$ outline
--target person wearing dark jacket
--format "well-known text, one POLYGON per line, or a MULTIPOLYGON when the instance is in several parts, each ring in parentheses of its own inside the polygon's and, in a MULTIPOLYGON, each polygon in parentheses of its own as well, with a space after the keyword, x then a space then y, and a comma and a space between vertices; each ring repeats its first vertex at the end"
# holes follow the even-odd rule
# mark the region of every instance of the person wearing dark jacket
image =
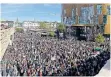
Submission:
POLYGON ((26 72, 22 69, 21 68, 20 75, 20 76, 24 76, 24 72, 26 72))

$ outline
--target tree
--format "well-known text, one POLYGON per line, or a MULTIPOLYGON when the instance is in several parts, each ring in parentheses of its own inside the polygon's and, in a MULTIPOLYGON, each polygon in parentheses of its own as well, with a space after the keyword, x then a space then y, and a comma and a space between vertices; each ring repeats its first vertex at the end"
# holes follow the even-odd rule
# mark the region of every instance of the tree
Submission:
POLYGON ((24 32, 23 28, 15 28, 16 32, 22 32, 20 33, 24 32))
POLYGON ((57 27, 58 31, 61 32, 65 31, 65 27, 64 24, 60 23, 57 27))
POLYGON ((45 22, 40 22, 40 28, 43 29, 47 29, 47 26, 45 22))
POLYGON ((95 37, 96 42, 103 43, 105 40, 104 36, 101 35, 103 34, 98 34, 96 38, 95 37))
POLYGON ((55 36, 55 32, 54 31, 50 31, 49 34, 49 36, 54 37, 55 36))
POLYGON ((47 29, 48 31, 52 31, 52 29, 51 25, 47 25, 47 29))

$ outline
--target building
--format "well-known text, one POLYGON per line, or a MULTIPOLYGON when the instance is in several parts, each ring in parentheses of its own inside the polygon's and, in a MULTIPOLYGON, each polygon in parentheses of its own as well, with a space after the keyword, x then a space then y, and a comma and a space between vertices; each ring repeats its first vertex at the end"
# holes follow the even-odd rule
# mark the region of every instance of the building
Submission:
POLYGON ((111 26, 110 28, 111 24, 110 22, 111 20, 111 5, 109 4, 104 4, 103 7, 102 12, 104 16, 105 14, 105 16, 107 20, 105 25, 104 34, 110 34, 110 30, 111 26))
POLYGON ((45 24, 52 26, 50 27, 55 28, 57 27, 57 22, 49 22, 45 24))
POLYGON ((14 25, 14 21, 1 21, 0 26, 1 29, 6 29, 10 27, 13 27, 14 25))
POLYGON ((53 22, 52 26, 55 28, 57 28, 58 24, 58 22, 53 22))
POLYGON ((6 25, 10 27, 13 27, 14 23, 14 21, 1 21, 1 23, 6 25))
POLYGON ((69 32, 69 34, 77 35, 80 36, 84 34, 82 33, 87 33, 87 35, 85 35, 91 37, 88 39, 91 39, 95 37, 97 35, 94 35, 100 33, 105 34, 109 34, 110 32, 110 15, 111 17, 110 8, 111 6, 108 4, 62 4, 62 12, 61 19, 62 23, 64 23, 65 24, 67 28, 67 32, 69 32))
POLYGON ((56 22, 45 22, 48 27, 50 27, 51 30, 55 31, 58 25, 58 23, 56 22))
POLYGON ((14 27, 14 21, 2 20, 0 22, 0 62, 9 44, 10 46, 12 43, 12 39, 11 39, 15 31, 13 25, 14 27))
POLYGON ((18 17, 14 23, 14 27, 22 27, 22 22, 19 22, 18 17))
POLYGON ((0 62, 9 44, 10 46, 12 43, 11 35, 12 37, 15 31, 13 27, 11 27, 9 28, 0 30, 0 62))
POLYGON ((36 28, 40 26, 40 24, 38 22, 34 21, 24 21, 22 25, 24 27, 36 27, 36 28))
POLYGON ((4 29, 8 28, 8 24, 6 23, 0 23, 0 28, 1 30, 4 29))

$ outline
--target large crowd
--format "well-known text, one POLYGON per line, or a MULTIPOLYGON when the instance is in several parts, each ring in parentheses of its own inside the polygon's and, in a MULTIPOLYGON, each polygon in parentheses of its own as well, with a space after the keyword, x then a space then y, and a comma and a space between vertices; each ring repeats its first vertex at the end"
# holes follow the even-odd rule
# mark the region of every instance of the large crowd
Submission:
POLYGON ((4 76, 9 76, 7 75, 14 76, 92 76, 96 75, 109 58, 110 54, 109 53, 109 42, 107 41, 101 45, 101 44, 94 42, 79 41, 72 38, 64 40, 59 40, 54 38, 46 37, 42 37, 35 32, 29 31, 28 32, 24 32, 22 33, 16 32, 14 35, 14 37, 12 45, 8 46, 8 47, 5 54, 4 54, 1 65, 1 75, 4 76), (96 47, 101 47, 102 49, 97 53, 94 49, 96 47))

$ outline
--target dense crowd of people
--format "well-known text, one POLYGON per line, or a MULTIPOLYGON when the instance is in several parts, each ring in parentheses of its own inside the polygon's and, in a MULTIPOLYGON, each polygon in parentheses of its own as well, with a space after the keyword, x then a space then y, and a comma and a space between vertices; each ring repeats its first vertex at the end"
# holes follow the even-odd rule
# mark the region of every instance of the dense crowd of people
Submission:
POLYGON ((14 34, 14 37, 12 45, 7 48, 6 52, 3 57, 1 65, 2 76, 9 76, 7 75, 14 76, 92 76, 96 75, 109 58, 110 54, 109 53, 109 42, 107 41, 101 45, 99 43, 93 42, 79 41, 71 38, 69 39, 63 40, 59 40, 54 38, 44 37, 40 37, 36 32, 28 31, 29 32, 25 32, 21 33, 17 32, 14 34), (97 51, 94 50, 95 47, 100 47, 102 48, 98 55, 97 56, 97 51))

